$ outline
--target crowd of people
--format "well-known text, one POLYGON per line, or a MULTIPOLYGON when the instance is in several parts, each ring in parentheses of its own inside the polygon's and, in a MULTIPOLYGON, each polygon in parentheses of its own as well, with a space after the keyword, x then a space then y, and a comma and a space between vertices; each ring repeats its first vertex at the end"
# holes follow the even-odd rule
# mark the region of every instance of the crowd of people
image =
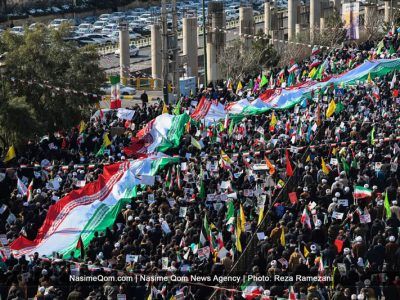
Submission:
MULTIPOLYGON (((178 148, 168 150, 166 154, 180 156, 180 168, 173 169, 180 182, 156 181, 153 186, 141 187, 118 216, 113 226, 102 232, 97 232, 84 251, 75 250, 68 261, 56 254, 52 258, 41 257, 39 252, 32 257, 20 257, 7 250, 7 245, 21 235, 33 240, 45 219, 49 207, 73 190, 81 187, 83 182, 94 182, 102 172, 103 166, 131 159, 123 152, 138 131, 163 111, 163 101, 130 107, 136 112, 130 121, 119 119, 115 111, 101 113, 66 132, 57 132, 28 143, 12 161, 0 165, 0 230, 1 236, 0 299, 125 299, 147 299, 150 294, 151 299, 205 299, 215 292, 224 299, 273 299, 293 297, 289 299, 400 299, 400 261, 399 232, 400 222, 398 157, 400 152, 399 82, 393 72, 381 78, 374 78, 348 86, 334 86, 323 91, 315 91, 312 97, 289 110, 244 117, 232 126, 214 125, 209 128, 200 123, 187 129, 178 148), (119 276, 144 274, 170 276, 170 281, 140 280, 117 282, 70 282, 70 274, 119 276), (228 282, 221 285, 213 275, 255 275, 251 281, 252 291, 246 289, 250 281, 228 282), (116 127, 125 129, 113 136, 109 150, 99 154, 104 135, 116 127), (173 280, 173 276, 191 275, 212 276, 208 282, 182 282, 173 280), (17 188, 17 177, 27 186, 33 182, 32 196, 21 195, 17 188), (336 102, 335 112, 327 118, 326 112, 332 99, 336 102), (321 276, 316 280, 295 280, 296 276, 321 276), (56 177, 59 181, 59 189, 48 185, 56 177), (245 246, 255 239, 257 252, 245 246), (168 234, 161 227, 164 220, 172 231, 168 234), (200 150, 193 142, 193 135, 202 145, 200 150), (154 194, 154 203, 147 202, 149 194, 154 194), (134 255, 137 259, 127 262, 127 255, 134 255), (208 231, 206 240, 202 239, 204 230, 208 231), (256 280, 267 275, 271 280, 256 280), (275 275, 288 276, 280 281, 275 275), (238 263, 242 258, 251 264, 238 263), (199 252, 207 247, 210 253, 199 252)), ((310 66, 316 58, 328 62, 323 77, 341 73, 369 59, 398 57, 399 38, 396 33, 385 38, 383 42, 354 49, 344 48, 319 53, 299 63, 297 82, 309 80, 310 66)), ((193 112, 195 103, 204 96, 213 98, 224 104, 245 97, 257 98, 265 89, 287 84, 288 68, 269 71, 267 78, 274 78, 274 85, 257 90, 246 89, 238 95, 225 87, 220 89, 198 90, 195 96, 181 98, 180 113, 193 112)), ((165 179, 169 169, 163 169, 158 175, 165 179)))

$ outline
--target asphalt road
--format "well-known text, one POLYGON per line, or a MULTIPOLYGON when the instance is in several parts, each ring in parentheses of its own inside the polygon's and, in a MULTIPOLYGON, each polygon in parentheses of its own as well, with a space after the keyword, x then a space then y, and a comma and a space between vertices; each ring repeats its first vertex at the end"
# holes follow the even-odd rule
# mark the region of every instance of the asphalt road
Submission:
MULTIPOLYGON (((138 71, 146 69, 151 68, 151 47, 145 47, 140 49, 138 57, 131 57, 130 61, 131 65, 131 71, 138 71)), ((101 67, 108 73, 114 73, 119 72, 119 58, 113 54, 109 54, 101 57, 100 63, 101 67)), ((229 30, 227 34, 227 43, 238 38, 239 28, 229 30)), ((202 36, 199 36, 199 55, 203 55, 203 41, 202 36)), ((263 23, 257 23, 256 26, 256 32, 259 28, 263 28, 263 23)), ((179 46, 182 50, 182 40, 179 40, 178 43, 179 46)))

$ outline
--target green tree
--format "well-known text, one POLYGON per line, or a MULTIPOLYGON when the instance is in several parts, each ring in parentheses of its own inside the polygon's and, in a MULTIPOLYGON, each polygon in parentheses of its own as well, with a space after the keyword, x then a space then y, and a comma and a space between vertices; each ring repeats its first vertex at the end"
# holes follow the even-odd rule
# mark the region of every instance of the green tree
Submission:
POLYGON ((6 32, 0 42, 0 51, 7 52, 1 81, 3 101, 0 101, 0 134, 7 143, 18 143, 30 138, 50 132, 67 129, 79 123, 82 117, 88 113, 88 108, 100 99, 91 96, 91 94, 101 94, 99 89, 105 78, 105 73, 99 68, 99 56, 95 48, 91 46, 80 48, 73 42, 66 42, 64 38, 68 32, 68 28, 63 28, 59 31, 51 30, 45 27, 41 27, 34 30, 27 30, 26 35, 20 36, 6 32))

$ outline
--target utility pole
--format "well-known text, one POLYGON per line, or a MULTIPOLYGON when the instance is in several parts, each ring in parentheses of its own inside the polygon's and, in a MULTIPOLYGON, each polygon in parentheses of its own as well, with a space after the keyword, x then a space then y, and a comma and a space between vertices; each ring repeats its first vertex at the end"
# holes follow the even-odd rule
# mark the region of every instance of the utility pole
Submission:
POLYGON ((172 42, 173 40, 172 47, 173 59, 172 63, 173 69, 173 80, 174 82, 175 92, 177 96, 177 100, 178 102, 180 97, 180 93, 179 78, 180 78, 179 73, 180 62, 179 58, 178 37, 177 14, 176 7, 176 0, 172 0, 172 42))
POLYGON ((204 60, 204 86, 206 89, 208 84, 207 65, 207 48, 206 37, 207 29, 206 31, 205 6, 205 0, 202 0, 202 9, 203 27, 203 44, 204 56, 203 54, 204 60))
POLYGON ((166 0, 162 0, 161 20, 162 26, 162 73, 163 89, 164 103, 168 105, 168 76, 169 70, 168 49, 168 36, 167 19, 166 4, 166 0))

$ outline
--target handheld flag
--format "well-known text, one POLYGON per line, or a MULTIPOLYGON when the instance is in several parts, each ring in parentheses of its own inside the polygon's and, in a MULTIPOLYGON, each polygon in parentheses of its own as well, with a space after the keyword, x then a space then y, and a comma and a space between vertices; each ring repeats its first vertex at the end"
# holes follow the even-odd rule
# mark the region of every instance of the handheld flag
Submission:
POLYGON ((266 163, 269 169, 269 174, 272 175, 275 173, 275 168, 271 162, 269 161, 267 157, 265 157, 266 163))
POLYGON ((322 172, 326 175, 330 174, 329 173, 329 170, 323 158, 321 156, 321 162, 322 172))
POLYGON ((239 81, 239 82, 237 86, 236 93, 237 95, 243 88, 243 86, 240 80, 239 81))
POLYGON ((289 156, 289 152, 290 151, 286 150, 286 172, 287 176, 291 177, 292 175, 293 177, 293 171, 290 161, 289 156))
POLYGON ((387 190, 385 193, 384 206, 386 213, 386 219, 389 219, 390 218, 392 214, 389 201, 387 190))
POLYGON ((371 132, 371 145, 375 145, 375 128, 374 126, 371 132))
POLYGON ((244 212, 243 206, 244 205, 240 204, 240 225, 241 231, 245 232, 245 226, 246 220, 244 212))
POLYGON ((285 247, 286 243, 285 238, 284 228, 282 228, 280 239, 280 242, 283 247, 285 247))
POLYGON ((168 108, 165 102, 163 102, 163 106, 162 113, 163 114, 167 113, 168 115, 168 108))
POLYGON ((275 126, 277 123, 277 119, 274 112, 273 112, 271 117, 270 126, 270 131, 274 131, 275 126))
POLYGON ((268 80, 265 75, 263 75, 260 83, 260 88, 261 88, 267 84, 268 82, 268 80))
POLYGON ((15 158, 16 156, 16 154, 14 146, 12 146, 14 145, 10 146, 4 159, 4 161, 5 163, 15 158))
POLYGON ((332 98, 331 102, 330 102, 326 112, 326 116, 327 118, 331 117, 334 113, 336 109, 336 104, 334 100, 332 98))
POLYGON ((81 259, 84 259, 85 253, 84 248, 84 244, 82 239, 80 235, 79 238, 79 239, 76 246, 76 249, 80 250, 81 253, 80 256, 81 259))

